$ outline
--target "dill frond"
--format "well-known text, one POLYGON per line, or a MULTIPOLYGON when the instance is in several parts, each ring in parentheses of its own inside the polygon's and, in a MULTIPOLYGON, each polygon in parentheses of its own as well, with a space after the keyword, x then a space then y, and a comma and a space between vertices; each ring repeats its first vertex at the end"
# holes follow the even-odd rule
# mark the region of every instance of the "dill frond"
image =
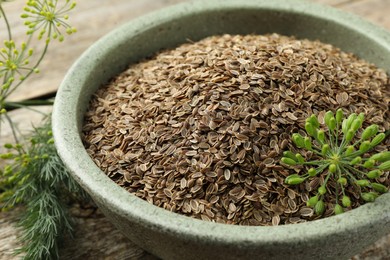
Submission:
POLYGON ((71 234, 72 228, 72 221, 67 209, 67 202, 70 197, 74 197, 76 193, 83 199, 87 197, 85 193, 71 177, 57 154, 52 135, 50 117, 47 117, 41 126, 34 128, 29 143, 23 145, 19 144, 13 145, 7 144, 6 146, 9 150, 5 157, 13 160, 13 163, 5 167, 3 173, 3 177, 0 181, 0 187, 6 187, 7 193, 1 194, 5 203, 2 207, 6 209, 13 206, 18 203, 24 203, 26 207, 24 214, 18 224, 23 231, 20 238, 23 245, 19 250, 18 248, 17 253, 24 253, 24 259, 59 259, 58 251, 61 238, 66 234, 71 234))

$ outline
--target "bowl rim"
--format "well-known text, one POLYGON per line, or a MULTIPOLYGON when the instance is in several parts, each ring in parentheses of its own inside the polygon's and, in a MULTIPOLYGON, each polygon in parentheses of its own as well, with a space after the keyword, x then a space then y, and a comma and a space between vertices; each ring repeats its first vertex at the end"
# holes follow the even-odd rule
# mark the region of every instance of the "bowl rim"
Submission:
POLYGON ((107 42, 125 32, 135 32, 142 33, 146 24, 153 26, 156 21, 172 21, 189 12, 203 12, 223 8, 227 9, 252 8, 266 8, 291 12, 303 13, 331 20, 348 28, 368 35, 374 41, 390 51, 390 34, 384 29, 363 20, 357 16, 334 9, 330 7, 302 1, 282 0, 275 1, 257 0, 236 1, 232 0, 223 1, 219 0, 200 0, 193 2, 186 2, 151 13, 131 21, 114 30, 96 42, 75 62, 66 75, 57 93, 52 115, 53 131, 57 151, 74 178, 91 194, 98 200, 106 203, 112 211, 135 220, 140 220, 143 226, 160 228, 165 232, 177 235, 185 234, 189 239, 210 238, 223 244, 229 244, 241 242, 251 245, 262 243, 277 243, 281 241, 299 241, 337 234, 342 230, 352 233, 356 230, 369 224, 390 223, 390 194, 385 194, 381 196, 373 203, 366 204, 344 214, 304 223, 275 226, 245 226, 231 225, 208 222, 173 213, 153 205, 129 193, 109 179, 94 163, 85 150, 80 137, 80 126, 75 123, 79 120, 81 111, 78 110, 77 97, 83 94, 81 87, 85 79, 85 73, 92 73, 93 66, 91 57, 108 52, 113 45, 107 42))

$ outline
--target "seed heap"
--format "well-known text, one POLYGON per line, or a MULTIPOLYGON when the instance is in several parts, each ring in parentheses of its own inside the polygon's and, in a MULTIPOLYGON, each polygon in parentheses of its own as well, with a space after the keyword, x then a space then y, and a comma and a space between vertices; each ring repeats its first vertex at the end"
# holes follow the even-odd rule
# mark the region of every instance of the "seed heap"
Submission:
MULTIPOLYGON (((302 222, 317 218, 306 204, 311 191, 315 191, 323 180, 322 176, 305 185, 293 187, 284 184, 284 178, 290 174, 289 170, 279 165, 280 154, 286 149, 293 149, 290 138, 292 133, 304 128, 305 119, 312 114, 318 114, 321 122, 326 111, 342 108, 346 114, 365 112, 367 124, 377 123, 382 131, 390 128, 389 118, 390 82, 385 72, 368 63, 328 45, 317 41, 299 40, 289 37, 274 34, 270 35, 227 35, 210 37, 195 43, 184 44, 173 50, 163 51, 151 59, 133 65, 96 93, 86 114, 83 130, 86 149, 97 165, 118 184, 137 196, 165 209, 208 221, 246 225, 273 225, 302 222)), ((388 186, 390 181, 388 172, 381 177, 380 182, 388 186)), ((360 205, 360 199, 352 194, 353 208, 360 205)), ((388 149, 390 143, 388 139, 380 148, 388 149)), ((328 210, 323 216, 329 216, 333 212, 328 210)))

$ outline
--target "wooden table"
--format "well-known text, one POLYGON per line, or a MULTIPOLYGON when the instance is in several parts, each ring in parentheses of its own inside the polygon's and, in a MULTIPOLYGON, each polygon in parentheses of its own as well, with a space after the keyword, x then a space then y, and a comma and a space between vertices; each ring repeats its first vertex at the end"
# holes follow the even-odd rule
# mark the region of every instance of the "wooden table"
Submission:
MULTIPOLYGON (((146 13, 180 2, 184 2, 188 0, 80 0, 77 7, 71 15, 70 21, 78 30, 77 34, 66 39, 64 43, 54 43, 51 47, 50 52, 40 67, 42 73, 34 77, 13 95, 12 100, 23 100, 54 93, 58 87, 67 70, 80 54, 99 38, 117 26, 146 13)), ((64 238, 64 245, 61 251, 61 259, 156 259, 129 241, 112 226, 98 210, 88 209, 83 209, 75 205, 72 209, 72 214, 76 219, 75 238, 64 238)), ((312 0, 312 1, 336 7, 345 11, 357 14, 374 23, 390 30, 390 0, 312 0)), ((14 225, 16 221, 16 216, 24 209, 18 208, 10 212, 0 214, 0 259, 17 259, 18 257, 12 255, 13 249, 18 246, 16 239, 18 232, 14 225)), ((381 239, 375 244, 353 259, 390 259, 390 234, 381 239)), ((24 28, 19 17, 25 1, 16 1, 2 4, 14 29, 15 38, 24 38, 24 28)), ((12 118, 17 121, 21 129, 30 129, 31 123, 38 124, 41 116, 22 110, 11 111, 12 118)), ((0 141, 1 145, 10 139, 10 131, 3 130, 0 141)), ((4 39, 2 33, 5 29, 0 26, 0 39, 4 39)), ((42 107, 43 111, 49 112, 51 107, 42 107)))

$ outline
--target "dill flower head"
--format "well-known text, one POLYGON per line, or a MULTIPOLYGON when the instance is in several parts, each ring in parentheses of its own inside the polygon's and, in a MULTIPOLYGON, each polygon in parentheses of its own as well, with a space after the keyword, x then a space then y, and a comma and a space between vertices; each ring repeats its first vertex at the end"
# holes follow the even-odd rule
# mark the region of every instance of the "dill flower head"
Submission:
POLYGON ((0 49, 0 77, 5 79, 2 86, 1 85, 1 90, 5 91, 10 87, 11 83, 15 80, 15 76, 19 75, 21 81, 25 76, 23 75, 35 69, 28 67, 29 62, 29 58, 32 56, 33 52, 32 48, 27 48, 26 42, 21 44, 20 48, 17 48, 13 40, 9 41, 4 41, 4 47, 0 49))
POLYGON ((20 16, 25 19, 26 19, 25 24, 29 28, 26 34, 32 34, 35 32, 39 32, 38 39, 46 38, 47 43, 52 39, 57 39, 60 41, 64 41, 64 37, 63 30, 67 34, 71 34, 77 31, 75 28, 70 26, 67 22, 68 18, 68 12, 72 10, 76 5, 76 3, 69 0, 62 1, 54 0, 28 0, 24 9, 25 13, 20 16), (61 1, 64 5, 59 5, 61 1))
POLYGON ((380 183, 381 175, 388 176, 384 173, 390 170, 390 151, 377 152, 374 148, 386 138, 386 133, 378 133, 379 129, 378 125, 373 124, 360 131, 364 120, 364 114, 353 113, 344 119, 343 109, 338 109, 335 116, 331 110, 326 113, 324 119, 326 128, 322 129, 317 117, 313 115, 307 118, 305 124, 306 136, 296 133, 292 134, 292 139, 297 148, 306 150, 305 154, 313 154, 307 157, 308 161, 301 154, 290 151, 284 151, 281 161, 284 165, 295 166, 310 166, 307 172, 301 175, 297 174, 291 174, 284 181, 290 185, 298 185, 317 176, 322 176, 323 180, 315 195, 307 201, 307 205, 314 208, 316 214, 321 215, 326 211, 325 199, 330 201, 333 196, 333 210, 336 215, 342 213, 346 208, 350 209, 352 205, 351 199, 347 194, 351 194, 361 201, 370 202, 374 201, 380 194, 389 191, 388 187, 380 183))

